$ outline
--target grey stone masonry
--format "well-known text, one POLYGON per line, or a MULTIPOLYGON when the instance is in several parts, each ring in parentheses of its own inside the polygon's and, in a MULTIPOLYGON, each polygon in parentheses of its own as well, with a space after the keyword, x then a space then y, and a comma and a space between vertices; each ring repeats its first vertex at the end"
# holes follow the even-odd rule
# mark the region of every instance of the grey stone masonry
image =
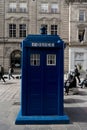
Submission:
POLYGON ((4 15, 5 7, 4 9, 5 4, 5 0, 0 0, 0 41, 4 36, 4 31, 5 31, 4 27, 5 25, 4 26, 5 20, 5 13, 4 15))

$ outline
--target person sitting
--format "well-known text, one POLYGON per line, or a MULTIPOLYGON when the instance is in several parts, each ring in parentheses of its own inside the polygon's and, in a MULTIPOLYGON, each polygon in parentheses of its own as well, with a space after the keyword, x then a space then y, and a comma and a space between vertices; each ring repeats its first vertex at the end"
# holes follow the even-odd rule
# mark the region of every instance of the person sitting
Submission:
POLYGON ((83 79, 81 83, 78 84, 82 87, 80 88, 83 88, 83 86, 87 87, 87 74, 86 74, 84 79, 83 79))
POLYGON ((73 76, 74 72, 73 74, 69 74, 68 78, 65 82, 65 93, 67 93, 67 95, 68 95, 70 87, 71 88, 76 88, 76 79, 74 74, 73 76))

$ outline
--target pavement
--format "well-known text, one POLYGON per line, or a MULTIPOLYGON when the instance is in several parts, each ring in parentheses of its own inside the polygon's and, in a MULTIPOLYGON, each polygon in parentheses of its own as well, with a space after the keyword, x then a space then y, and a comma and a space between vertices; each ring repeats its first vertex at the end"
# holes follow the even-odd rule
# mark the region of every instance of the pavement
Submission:
POLYGON ((20 89, 21 79, 15 78, 17 79, 12 79, 10 80, 6 79, 6 83, 3 83, 3 81, 0 81, 0 130, 87 130, 87 88, 80 89, 82 88, 78 87, 78 94, 75 95, 74 96, 72 91, 70 91, 69 95, 64 95, 64 109, 65 113, 69 116, 70 120, 70 124, 59 124, 41 125, 15 125, 15 121, 20 108, 20 89))

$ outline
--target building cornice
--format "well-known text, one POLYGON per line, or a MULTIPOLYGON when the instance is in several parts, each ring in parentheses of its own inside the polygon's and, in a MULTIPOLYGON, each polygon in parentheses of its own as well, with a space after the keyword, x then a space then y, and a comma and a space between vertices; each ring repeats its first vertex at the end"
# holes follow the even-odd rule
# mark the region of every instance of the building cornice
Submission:
POLYGON ((75 43, 71 42, 69 43, 69 47, 85 47, 86 46, 87 48, 87 42, 78 43, 77 41, 76 43, 74 42, 75 43))
POLYGON ((54 17, 51 18, 43 17, 42 18, 38 18, 38 21, 46 20, 47 21, 52 21, 52 20, 57 22, 61 22, 62 21, 58 18, 54 17))
POLYGON ((65 0, 65 1, 67 4, 76 2, 81 3, 85 3, 83 2, 87 3, 87 0, 65 0))
POLYGON ((38 18, 38 21, 46 20, 49 21, 49 18, 45 17, 40 17, 42 18, 38 18))
POLYGON ((6 20, 14 20, 12 21, 16 20, 20 20, 29 21, 29 18, 27 17, 14 17, 12 16, 5 19, 6 20))
POLYGON ((87 27, 87 24, 78 24, 77 27, 79 28, 83 28, 87 27))

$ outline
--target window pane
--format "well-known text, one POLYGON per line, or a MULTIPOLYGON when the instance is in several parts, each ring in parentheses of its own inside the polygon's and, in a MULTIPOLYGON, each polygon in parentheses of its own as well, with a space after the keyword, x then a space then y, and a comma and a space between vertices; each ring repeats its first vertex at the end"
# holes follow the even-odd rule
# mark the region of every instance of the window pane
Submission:
POLYGON ((9 6, 11 8, 16 8, 16 3, 10 3, 9 6))
POLYGON ((75 65, 76 65, 80 68, 78 69, 83 69, 84 59, 84 53, 78 52, 76 52, 74 56, 75 61, 75 65))
POLYGON ((58 4, 52 4, 51 7, 51 12, 53 13, 57 13, 58 11, 58 4))
POLYGON ((31 54, 30 57, 30 65, 33 66, 40 66, 40 54, 31 54))
POLYGON ((9 4, 9 8, 10 12, 16 12, 16 3, 14 2, 10 3, 9 4))
POLYGON ((52 35, 56 35, 57 33, 57 25, 51 25, 51 33, 52 35))
POLYGON ((41 12, 48 12, 48 3, 44 3, 42 4, 41 5, 41 12))
POLYGON ((14 24, 12 25, 13 29, 16 29, 16 25, 14 24))
POLYGON ((22 12, 26 12, 27 10, 27 3, 20 3, 20 11, 22 12))
POLYGON ((9 24, 9 37, 16 37, 16 24, 9 24))
POLYGON ((22 37, 26 37, 26 24, 20 24, 19 27, 19 36, 22 37))
POLYGON ((50 65, 55 66, 56 64, 56 54, 47 54, 47 65, 52 66, 50 65))
POLYGON ((84 21, 84 11, 82 10, 80 10, 79 15, 79 21, 84 21))
POLYGON ((42 24, 41 27, 45 27, 46 31, 46 35, 47 33, 48 28, 46 24, 42 24))
POLYGON ((25 3, 20 3, 20 7, 23 8, 27 8, 27 4, 25 3))
POLYGON ((85 29, 83 28, 84 29, 79 29, 78 32, 78 38, 80 42, 84 41, 84 39, 85 29))

